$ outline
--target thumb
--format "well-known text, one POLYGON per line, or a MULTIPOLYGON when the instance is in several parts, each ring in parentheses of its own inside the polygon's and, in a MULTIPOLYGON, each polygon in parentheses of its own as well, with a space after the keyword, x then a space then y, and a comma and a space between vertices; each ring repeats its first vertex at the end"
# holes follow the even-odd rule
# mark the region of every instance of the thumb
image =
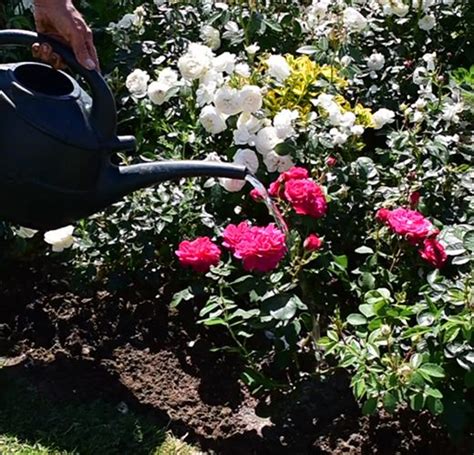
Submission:
POLYGON ((85 40, 80 36, 73 39, 71 44, 76 58, 80 64, 88 70, 92 70, 96 68, 93 57, 90 53, 85 40))

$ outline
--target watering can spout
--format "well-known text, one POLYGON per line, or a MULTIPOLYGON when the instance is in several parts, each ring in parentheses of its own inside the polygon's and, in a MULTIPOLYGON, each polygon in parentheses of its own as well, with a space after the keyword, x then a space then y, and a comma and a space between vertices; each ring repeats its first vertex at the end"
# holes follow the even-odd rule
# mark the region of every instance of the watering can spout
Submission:
POLYGON ((245 166, 218 162, 187 160, 181 161, 162 161, 138 164, 127 166, 115 166, 107 168, 105 173, 99 186, 99 195, 102 194, 102 202, 104 206, 114 202, 120 199, 124 196, 141 188, 145 188, 164 181, 176 180, 189 177, 211 177, 228 178, 244 180, 249 172, 245 166))

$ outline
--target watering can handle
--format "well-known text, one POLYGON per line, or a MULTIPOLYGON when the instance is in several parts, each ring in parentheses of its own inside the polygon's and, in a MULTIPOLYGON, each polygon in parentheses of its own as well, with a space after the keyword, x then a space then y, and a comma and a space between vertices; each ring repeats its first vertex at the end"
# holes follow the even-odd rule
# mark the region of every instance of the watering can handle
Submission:
POLYGON ((43 42, 47 43, 52 47, 53 51, 57 53, 71 70, 83 77, 90 88, 92 93, 93 103, 91 113, 91 123, 97 133, 101 135, 104 140, 113 140, 116 136, 116 130, 117 118, 115 102, 112 92, 101 74, 95 70, 88 70, 81 65, 76 59, 71 49, 53 38, 30 31, 18 30, 0 30, 0 46, 15 45, 19 45, 30 46, 37 42, 43 42))

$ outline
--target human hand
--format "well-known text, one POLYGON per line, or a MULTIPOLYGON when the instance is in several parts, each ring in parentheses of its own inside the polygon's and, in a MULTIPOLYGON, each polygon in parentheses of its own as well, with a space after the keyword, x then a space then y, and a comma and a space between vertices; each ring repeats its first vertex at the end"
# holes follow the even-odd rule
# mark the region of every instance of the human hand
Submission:
MULTIPOLYGON (((95 69, 99 70, 99 62, 93 40, 92 32, 84 20, 82 16, 74 6, 71 0, 34 0, 34 14, 37 32, 50 36, 70 46, 72 49, 79 63, 87 69, 91 70, 95 69)), ((56 68, 59 68, 63 66, 62 60, 58 54, 54 53, 50 45, 46 43, 35 43, 32 48, 33 55, 36 57, 48 62, 56 68)))

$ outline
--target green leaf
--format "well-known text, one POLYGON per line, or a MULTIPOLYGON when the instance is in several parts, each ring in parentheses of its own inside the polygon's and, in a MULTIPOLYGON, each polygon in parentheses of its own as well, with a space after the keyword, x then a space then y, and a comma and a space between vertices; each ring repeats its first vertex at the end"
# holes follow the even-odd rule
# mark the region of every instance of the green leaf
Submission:
POLYGON ((227 324, 225 320, 220 318, 215 318, 217 319, 208 319, 201 321, 204 325, 208 326, 221 325, 227 326, 227 324))
POLYGON ((435 415, 439 415, 443 413, 444 409, 443 402, 439 399, 428 396, 426 400, 426 405, 429 410, 435 415))
POLYGON ((348 259, 346 255, 341 255, 337 256, 333 256, 334 262, 340 267, 345 270, 348 266, 348 259))
POLYGON ((389 392, 388 392, 384 395, 383 404, 384 406, 387 411, 391 413, 394 412, 397 404, 397 401, 395 397, 389 392))
POLYGON ((347 318, 347 322, 352 325, 355 326, 365 325, 367 323, 367 319, 361 314, 357 313, 351 313, 347 318))
POLYGON ((173 308, 177 307, 182 301, 188 301, 193 299, 194 295, 190 287, 187 288, 174 294, 172 299, 170 303, 170 307, 173 308))
POLYGON ((307 46, 303 46, 297 49, 297 53, 301 53, 310 55, 315 53, 319 50, 316 46, 312 46, 308 45, 307 46))
POLYGON ((358 308, 361 313, 367 318, 369 318, 375 315, 375 313, 372 306, 367 304, 360 304, 358 308))
POLYGON ((373 254, 374 252, 372 248, 366 246, 362 246, 356 249, 355 248, 355 252, 359 254, 373 254))
POLYGON ((283 156, 289 155, 293 154, 296 150, 295 146, 291 144, 286 142, 282 142, 282 143, 277 144, 274 149, 274 150, 278 155, 283 156))
POLYGON ((425 394, 434 398, 438 398, 439 399, 443 398, 443 396, 441 392, 437 389, 431 388, 432 387, 427 387, 425 390, 425 394))
POLYGON ((421 365, 423 358, 422 354, 416 353, 410 358, 410 363, 413 368, 417 368, 421 365))
POLYGON ((424 373, 425 375, 437 378, 443 378, 445 375, 443 368, 441 366, 431 363, 426 363, 422 365, 421 365, 419 369, 419 371, 422 375, 424 373))
POLYGON ((464 248, 472 252, 474 252, 474 230, 469 230, 471 231, 466 232, 463 238, 463 244, 464 248))
POLYGON ((370 415, 374 413, 377 407, 377 399, 372 397, 367 400, 362 407, 362 413, 365 415, 370 415))
POLYGON ((425 399, 423 395, 424 394, 418 393, 416 394, 411 396, 410 399, 410 405, 411 409, 415 411, 419 411, 423 409, 425 399))

